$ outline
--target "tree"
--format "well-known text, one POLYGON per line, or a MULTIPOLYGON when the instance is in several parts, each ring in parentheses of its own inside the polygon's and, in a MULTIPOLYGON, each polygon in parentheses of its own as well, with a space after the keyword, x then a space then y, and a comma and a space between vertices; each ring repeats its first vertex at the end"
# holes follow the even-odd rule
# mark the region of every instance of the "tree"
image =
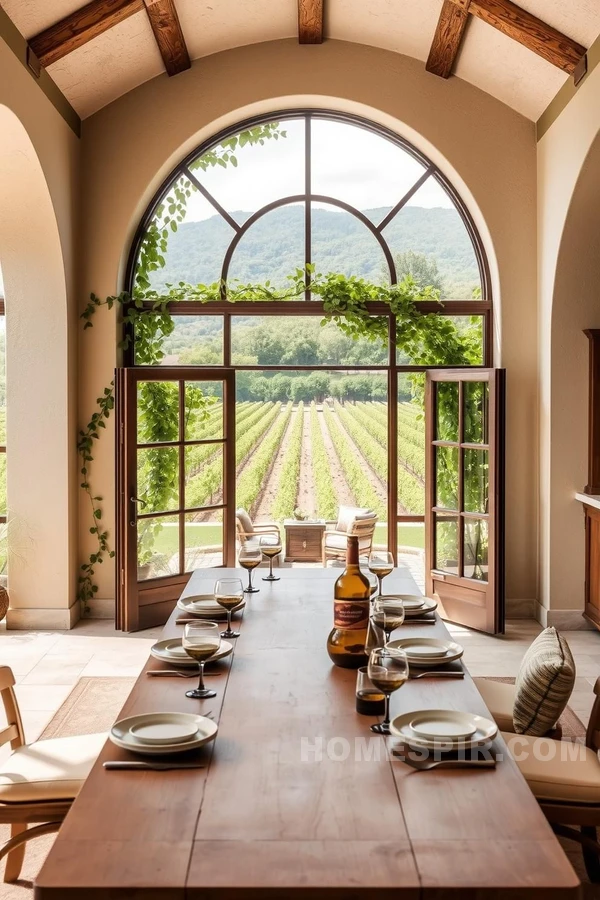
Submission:
POLYGON ((435 258, 424 253, 408 250, 397 254, 394 259, 397 272, 397 279, 399 283, 407 274, 411 276, 420 288, 433 287, 443 295, 445 286, 435 258))

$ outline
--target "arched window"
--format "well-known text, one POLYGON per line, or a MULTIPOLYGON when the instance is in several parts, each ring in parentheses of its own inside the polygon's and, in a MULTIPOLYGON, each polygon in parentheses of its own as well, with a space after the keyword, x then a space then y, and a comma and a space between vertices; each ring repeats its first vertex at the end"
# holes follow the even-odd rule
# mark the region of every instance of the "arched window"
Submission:
MULTIPOLYGON (((185 299, 170 306, 176 326, 163 343, 164 365, 236 370, 237 506, 246 506, 253 517, 284 519, 298 506, 321 519, 335 519, 340 506, 370 507, 379 513, 375 543, 408 552, 423 547, 425 455, 421 403, 424 366, 400 345, 393 315, 373 309, 388 320, 388 342, 353 340, 332 323, 322 326, 322 303, 311 291, 311 276, 307 274, 304 295, 268 303, 231 300, 236 283, 269 283, 280 289, 295 270, 314 267, 314 273, 334 273, 394 284, 410 274, 420 287, 435 287, 441 302, 426 299, 416 304, 420 312, 448 316, 457 332, 469 335, 472 365, 491 365, 492 312, 488 270, 480 238, 465 205, 441 171, 417 149, 390 131, 358 117, 313 110, 284 112, 246 121, 219 134, 186 157, 154 196, 135 236, 128 266, 128 289, 150 288, 163 293, 168 285, 223 282, 220 300, 208 305, 185 299), (260 456, 259 446, 271 454, 264 470, 249 477, 260 456), (149 233, 161 235, 161 248, 146 257, 149 233)), ((206 466, 188 463, 178 480, 195 500, 193 513, 181 487, 156 515, 148 511, 150 533, 163 519, 165 527, 156 544, 165 547, 167 526, 180 516, 179 540, 165 571, 182 574, 190 570, 189 548, 197 546, 191 532, 199 524, 218 526, 218 515, 208 515, 225 504, 220 474, 209 491, 202 481, 206 466)), ((145 364, 135 353, 135 334, 125 364, 145 364)), ((453 365, 441 345, 436 367, 453 365)), ((138 576, 143 579, 160 576, 158 563, 138 576)), ((139 457, 140 484, 147 464, 139 457)))

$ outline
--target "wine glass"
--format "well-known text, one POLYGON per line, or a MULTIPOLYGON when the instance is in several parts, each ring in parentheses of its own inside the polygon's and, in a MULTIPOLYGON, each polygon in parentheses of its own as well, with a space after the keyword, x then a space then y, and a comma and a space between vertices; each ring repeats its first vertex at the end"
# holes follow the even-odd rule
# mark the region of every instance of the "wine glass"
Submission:
POLYGON ((243 602, 244 592, 241 579, 237 578, 218 579, 215 585, 214 594, 216 602, 226 610, 228 618, 226 630, 221 633, 221 638, 236 638, 240 636, 240 633, 232 630, 231 625, 231 619, 233 610, 243 602))
POLYGON ((244 568, 248 571, 248 585, 244 590, 245 593, 251 593, 258 592, 259 588, 252 586, 252 571, 262 562, 262 551, 259 543, 247 542, 240 548, 238 558, 240 566, 244 568))
POLYGON ((362 574, 368 579, 370 586, 370 593, 371 599, 377 591, 377 578, 369 569, 369 559, 366 555, 359 557, 359 564, 362 574))
POLYGON ((365 642, 365 652, 368 657, 373 649, 386 647, 386 635, 381 625, 376 621, 375 616, 371 614, 369 618, 366 641, 365 642))
POLYGON ((186 692, 186 696, 195 699, 204 699, 216 696, 216 691, 205 689, 204 680, 204 666, 207 660, 213 657, 219 649, 221 642, 218 623, 209 622, 193 622, 185 625, 182 641, 182 645, 187 654, 198 662, 200 667, 198 688, 186 692))
POLYGON ((282 547, 280 538, 274 533, 269 535, 264 535, 260 540, 261 553, 269 559, 269 572, 268 576, 264 576, 261 580, 271 582, 280 580, 280 577, 273 574, 273 559, 281 553, 282 547))
POLYGON ((408 680, 409 669, 407 655, 403 650, 387 647, 372 650, 369 658, 368 669, 368 676, 372 684, 385 695, 385 714, 384 721, 371 726, 371 731, 379 734, 390 735, 390 697, 392 693, 400 688, 408 680))
POLYGON ((405 610, 401 598, 378 596, 373 603, 373 608, 372 617, 378 627, 383 629, 386 638, 386 642, 389 642, 392 632, 403 624, 405 617, 405 610))
POLYGON ((382 597, 382 584, 383 578, 390 574, 393 570, 394 566, 394 560, 391 553, 384 551, 372 551, 369 556, 369 571, 378 577, 379 589, 378 597, 382 597))

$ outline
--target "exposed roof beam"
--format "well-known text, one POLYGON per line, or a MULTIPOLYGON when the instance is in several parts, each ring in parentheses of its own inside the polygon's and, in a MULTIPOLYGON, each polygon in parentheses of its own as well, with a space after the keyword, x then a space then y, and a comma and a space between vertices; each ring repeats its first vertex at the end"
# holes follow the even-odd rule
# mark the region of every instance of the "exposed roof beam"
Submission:
POLYGON ((323 40, 323 32, 324 0, 298 0, 298 32, 300 44, 320 44, 323 40))
POLYGON ((458 53, 468 20, 468 11, 471 0, 444 0, 442 9, 434 36, 426 66, 426 70, 443 78, 448 78, 451 74, 458 53))
POLYGON ((29 42, 30 47, 44 66, 49 66, 125 19, 144 8, 144 0, 93 0, 88 4, 32 38, 29 42))
POLYGON ((143 0, 152 28, 159 49, 168 75, 173 76, 191 67, 190 59, 176 9, 174 0, 143 0))
POLYGON ((520 8, 509 0, 471 0, 469 12, 491 25, 567 73, 572 74, 578 62, 586 52, 585 48, 531 14, 520 8))

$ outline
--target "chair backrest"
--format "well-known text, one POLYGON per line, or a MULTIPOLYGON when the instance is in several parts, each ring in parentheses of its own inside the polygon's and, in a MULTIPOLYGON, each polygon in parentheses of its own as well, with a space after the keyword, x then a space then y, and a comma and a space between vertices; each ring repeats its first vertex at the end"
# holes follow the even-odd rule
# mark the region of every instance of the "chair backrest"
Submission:
POLYGON ((15 680, 12 670, 7 666, 0 666, 0 695, 4 707, 7 723, 6 727, 0 730, 0 746, 10 741, 12 749, 24 745, 25 741, 23 725, 14 688, 15 680))
POLYGON ((586 746, 597 752, 600 750, 600 677, 597 678, 593 688, 595 696, 594 703, 590 715, 586 735, 586 746))
POLYGON ((340 506, 337 519, 336 530, 350 534, 359 534, 364 530, 368 530, 371 525, 377 521, 377 515, 371 510, 364 508, 360 508, 344 506, 340 506))
POLYGON ((254 532, 253 524, 247 511, 242 508, 236 509, 236 520, 238 535, 242 544, 246 541, 247 536, 254 532))

